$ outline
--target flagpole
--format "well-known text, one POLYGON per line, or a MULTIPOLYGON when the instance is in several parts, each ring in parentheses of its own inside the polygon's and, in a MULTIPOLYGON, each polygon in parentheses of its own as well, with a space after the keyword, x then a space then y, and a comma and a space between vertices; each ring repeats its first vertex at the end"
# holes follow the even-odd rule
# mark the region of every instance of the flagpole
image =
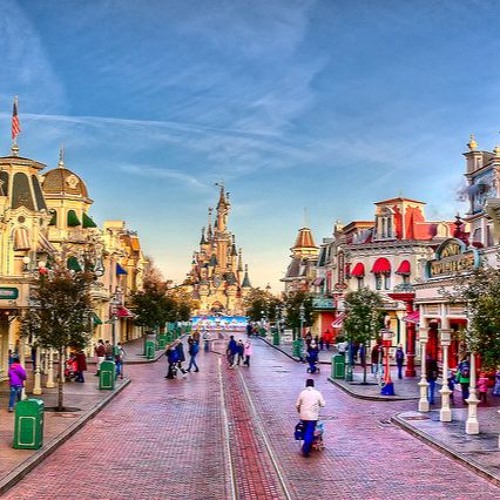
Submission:
POLYGON ((17 136, 21 131, 19 119, 18 114, 18 97, 17 94, 14 98, 13 110, 12 121, 12 128, 11 132, 12 138, 12 145, 11 150, 13 156, 17 156, 19 152, 19 148, 17 142, 17 136))

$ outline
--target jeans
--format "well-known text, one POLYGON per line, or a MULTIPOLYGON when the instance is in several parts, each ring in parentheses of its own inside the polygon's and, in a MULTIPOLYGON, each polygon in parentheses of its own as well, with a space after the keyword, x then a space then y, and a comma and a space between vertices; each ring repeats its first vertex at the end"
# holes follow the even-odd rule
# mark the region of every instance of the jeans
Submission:
POLYGON ((317 421, 303 420, 301 421, 305 424, 304 435, 304 441, 302 449, 302 453, 307 456, 311 451, 314 438, 314 433, 316 426, 317 421))
POLYGON ((428 396, 429 402, 430 404, 434 404, 434 394, 436 382, 434 379, 428 379, 427 382, 429 383, 428 390, 428 396))
POLYGON ((398 361, 397 365, 398 373, 398 379, 402 379, 403 378, 402 371, 403 367, 403 363, 401 362, 400 364, 398 361))
POLYGON ((120 377, 123 378, 123 373, 122 371, 123 367, 123 363, 120 359, 120 361, 116 361, 115 359, 115 370, 116 378, 120 377))
POLYGON ((195 370, 198 371, 199 371, 198 364, 197 366, 196 359, 196 353, 195 355, 191 355, 189 364, 187 370, 190 371, 194 365, 195 370))
POLYGON ((9 405, 9 407, 8 405, 9 410, 13 410, 16 400, 20 402, 22 394, 23 386, 11 386, 10 390, 9 405))

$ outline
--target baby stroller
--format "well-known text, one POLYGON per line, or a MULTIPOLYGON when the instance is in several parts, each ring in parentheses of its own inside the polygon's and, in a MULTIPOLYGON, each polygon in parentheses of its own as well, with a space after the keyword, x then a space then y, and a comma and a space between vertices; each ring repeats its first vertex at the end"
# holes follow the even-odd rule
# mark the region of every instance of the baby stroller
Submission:
MULTIPOLYGON (((314 433, 314 437, 312 445, 312 449, 319 451, 322 451, 325 447, 323 438, 324 432, 324 425, 322 421, 318 421, 315 428, 314 433)), ((302 441, 304 437, 304 429, 305 429, 303 421, 299 421, 295 428, 294 436, 296 441, 302 441)))
POLYGON ((307 373, 311 373, 312 374, 316 373, 320 373, 320 368, 319 363, 318 354, 316 351, 312 351, 308 353, 307 354, 307 360, 308 364, 307 373))
POLYGON ((71 381, 75 379, 77 370, 76 359, 72 356, 70 356, 67 360, 64 372, 65 380, 67 381, 71 381))

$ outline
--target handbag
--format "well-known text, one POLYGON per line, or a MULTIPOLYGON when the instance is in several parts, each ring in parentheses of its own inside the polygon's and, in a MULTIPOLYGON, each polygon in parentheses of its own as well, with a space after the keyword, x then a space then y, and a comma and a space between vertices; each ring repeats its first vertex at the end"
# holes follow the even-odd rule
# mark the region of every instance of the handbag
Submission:
POLYGON ((295 427, 295 431, 294 434, 295 440, 303 440, 304 438, 305 424, 301 421, 299 421, 295 427))

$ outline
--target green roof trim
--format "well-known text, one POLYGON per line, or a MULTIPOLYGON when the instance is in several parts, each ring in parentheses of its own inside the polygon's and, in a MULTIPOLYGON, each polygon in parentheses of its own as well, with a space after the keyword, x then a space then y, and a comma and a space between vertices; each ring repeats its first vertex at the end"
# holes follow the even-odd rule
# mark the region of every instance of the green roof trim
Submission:
POLYGON ((93 327, 98 326, 103 324, 103 322, 99 316, 98 317, 97 313, 93 312, 93 327))
POLYGON ((96 228, 97 226, 93 219, 84 212, 83 211, 82 220, 82 224, 83 228, 96 228))
POLYGON ((71 257, 69 257, 67 261, 67 268, 76 272, 81 272, 82 270, 77 258, 73 256, 71 257))
POLYGON ((74 210, 69 210, 67 216, 67 225, 70 227, 80 226, 82 224, 81 223, 76 214, 74 210))

